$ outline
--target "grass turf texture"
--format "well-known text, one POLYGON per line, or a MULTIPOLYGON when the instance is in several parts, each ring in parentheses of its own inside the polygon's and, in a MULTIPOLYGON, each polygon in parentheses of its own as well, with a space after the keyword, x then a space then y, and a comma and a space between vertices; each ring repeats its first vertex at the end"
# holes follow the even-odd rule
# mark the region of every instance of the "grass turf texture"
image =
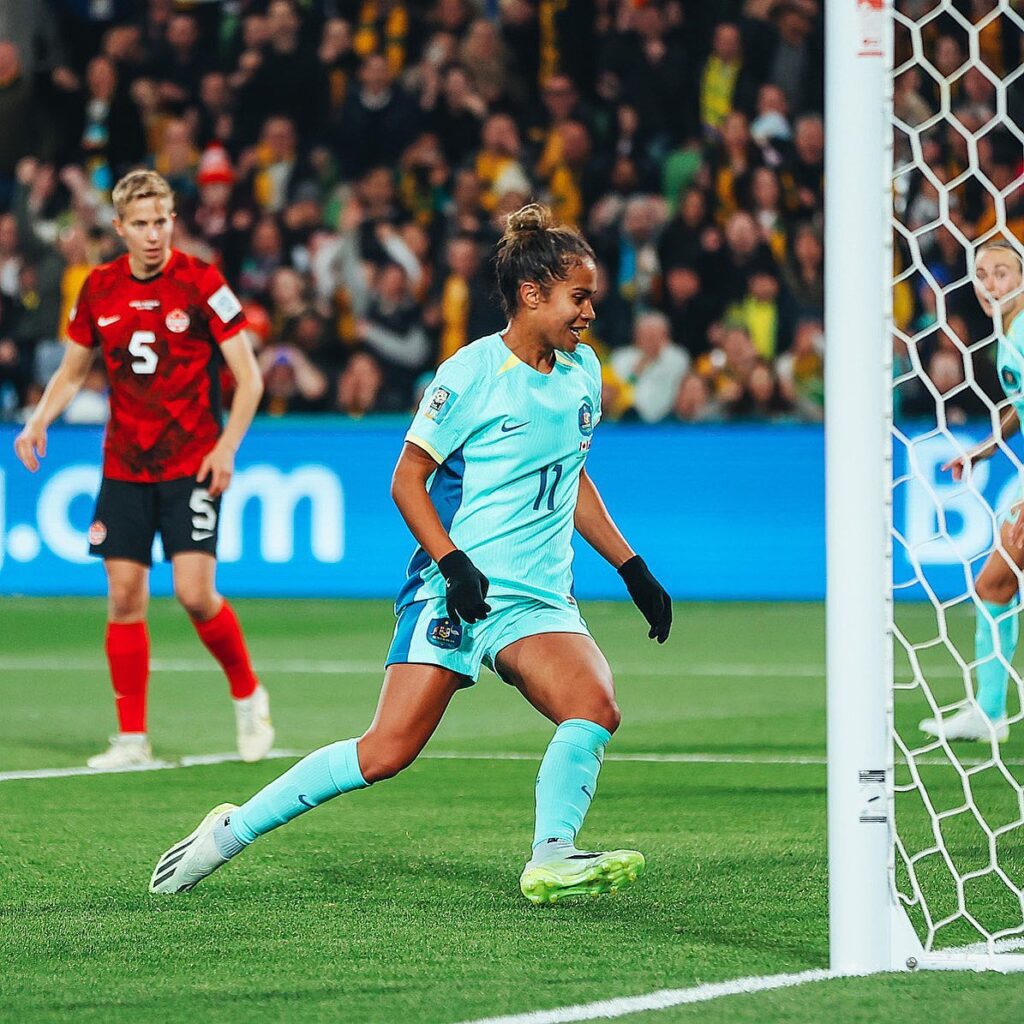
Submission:
MULTIPOLYGON (((688 753, 821 757, 824 749, 823 624, 820 606, 775 604, 679 606, 675 636, 664 649, 645 641, 639 616, 629 605, 591 604, 583 610, 615 669, 625 721, 613 744, 581 842, 596 847, 635 845, 649 858, 645 878, 618 897, 533 909, 518 894, 517 881, 532 833, 532 785, 551 728, 514 692, 490 676, 457 697, 427 753, 523 753, 529 760, 421 760, 397 780, 338 800, 262 840, 186 898, 153 898, 144 891, 156 857, 220 800, 241 801, 289 762, 220 765, 163 772, 0 783, 0 1019, 24 1021, 239 1020, 390 1022, 441 1024, 760 974, 800 971, 828 963, 824 768, 816 765, 617 762, 614 755, 688 753)), ((112 728, 112 710, 101 649, 103 606, 99 601, 4 601, 0 668, 0 770, 82 764, 112 728)), ((306 749, 361 731, 372 714, 393 619, 384 602, 236 602, 258 665, 271 692, 279 747, 306 749), (341 661, 346 672, 289 672, 280 665, 341 661)), ((839 1013, 844 1021, 1006 1019, 1021 989, 1013 978, 925 974, 823 983, 658 1012, 643 1019, 671 1021, 818 1021, 839 1013)), ((233 722, 225 683, 176 606, 157 600, 150 616, 154 658, 187 670, 153 672, 150 732, 159 756, 232 750, 233 722)), ((907 628, 929 629, 927 609, 905 608, 907 628)), ((956 781, 937 776, 934 786, 941 799, 954 799, 956 781)), ((956 620, 958 642, 969 645, 972 621, 966 614, 956 620)), ((991 914, 1005 911, 996 893, 976 897, 991 914)), ((1023 754, 1020 727, 1004 749, 1009 758, 1023 754)), ((900 716, 916 715, 918 696, 901 696, 900 716)), ((937 685, 949 700, 960 683, 945 676, 937 685)), ((1007 848, 1006 861, 1020 866, 1019 846, 1007 848)))

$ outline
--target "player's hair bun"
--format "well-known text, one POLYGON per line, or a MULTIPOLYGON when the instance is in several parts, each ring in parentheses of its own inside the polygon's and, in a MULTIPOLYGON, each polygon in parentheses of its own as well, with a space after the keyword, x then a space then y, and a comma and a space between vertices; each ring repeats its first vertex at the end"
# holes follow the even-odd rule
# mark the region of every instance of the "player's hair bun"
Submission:
POLYGON ((531 203, 510 214, 507 219, 505 235, 509 238, 544 230, 550 228, 554 225, 554 219, 551 212, 547 207, 537 203, 531 203))

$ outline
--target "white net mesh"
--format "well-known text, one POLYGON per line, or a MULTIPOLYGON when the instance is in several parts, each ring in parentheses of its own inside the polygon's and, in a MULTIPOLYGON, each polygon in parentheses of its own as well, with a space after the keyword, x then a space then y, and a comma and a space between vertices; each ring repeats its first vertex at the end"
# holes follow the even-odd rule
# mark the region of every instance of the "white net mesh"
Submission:
POLYGON ((992 657, 1009 669, 1009 741, 954 742, 919 731, 920 720, 932 718, 946 723, 963 708, 976 710, 975 615, 986 615, 974 583, 987 557, 1007 557, 999 535, 999 513, 1020 498, 1022 464, 1011 443, 999 442, 995 455, 956 483, 943 465, 994 432, 1008 404, 995 369, 1000 329, 980 308, 972 287, 976 251, 988 239, 1024 239, 1024 203, 1020 187, 1024 162, 1024 17, 1011 0, 896 0, 892 5, 893 193, 893 333, 892 522, 893 597, 890 620, 893 643, 893 798, 896 833, 893 872, 897 894, 927 950, 968 948, 993 953, 1020 946, 1024 928, 1024 734, 1021 678, 998 647, 992 657))

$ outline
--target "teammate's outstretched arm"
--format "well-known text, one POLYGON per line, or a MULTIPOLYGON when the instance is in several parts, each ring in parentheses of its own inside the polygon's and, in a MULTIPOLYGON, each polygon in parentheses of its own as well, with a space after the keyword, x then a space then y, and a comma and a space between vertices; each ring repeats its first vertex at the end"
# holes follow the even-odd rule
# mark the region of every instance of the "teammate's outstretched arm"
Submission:
POLYGON ((449 617, 456 622, 464 620, 470 624, 483 619, 491 610, 485 600, 490 583, 463 551, 458 550, 442 524, 426 490, 426 482, 438 467, 436 461, 420 447, 407 441, 404 445, 393 475, 391 494, 407 525, 419 544, 436 563, 446 582, 447 609, 449 617))
POLYGON ((60 365, 49 382, 35 409, 13 444, 18 458, 30 471, 35 472, 39 469, 39 458, 46 456, 47 428, 58 418, 81 388, 94 360, 95 350, 68 342, 60 365))
POLYGON ((611 564, 615 567, 625 582, 630 595, 650 626, 649 637, 663 644, 668 637, 672 621, 671 598, 649 571, 643 559, 633 551, 613 521, 591 478, 585 470, 581 472, 574 524, 581 536, 611 564))
POLYGON ((257 411, 263 392, 262 377, 254 356, 249 330, 242 330, 221 345, 221 351, 236 381, 236 391, 227 423, 218 441, 203 459, 196 477, 200 482, 209 478, 207 489, 211 497, 215 497, 227 490, 233 474, 235 454, 257 411))
POLYGON ((1015 408, 1011 406, 1001 416, 997 431, 991 436, 967 452, 948 461, 942 467, 943 471, 952 471, 954 481, 960 481, 975 463, 992 457, 1000 447, 1000 443, 1014 436, 1020 429, 1020 420, 1015 408))

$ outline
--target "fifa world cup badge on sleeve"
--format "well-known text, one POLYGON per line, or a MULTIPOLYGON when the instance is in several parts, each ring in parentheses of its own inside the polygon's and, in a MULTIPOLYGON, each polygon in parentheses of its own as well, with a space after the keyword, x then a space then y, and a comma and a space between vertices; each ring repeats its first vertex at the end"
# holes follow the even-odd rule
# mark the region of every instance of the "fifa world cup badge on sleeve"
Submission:
POLYGON ((425 413, 425 417, 438 423, 442 421, 458 397, 457 393, 447 388, 438 386, 435 390, 425 413))
POLYGON ((427 632, 429 642, 438 648, 454 650, 460 647, 462 636, 462 626, 452 622, 448 617, 431 620, 427 632))
POLYGON ((242 310, 241 304, 237 297, 228 285, 224 284, 207 299, 209 305, 219 317, 222 322, 226 324, 233 320, 242 310))

